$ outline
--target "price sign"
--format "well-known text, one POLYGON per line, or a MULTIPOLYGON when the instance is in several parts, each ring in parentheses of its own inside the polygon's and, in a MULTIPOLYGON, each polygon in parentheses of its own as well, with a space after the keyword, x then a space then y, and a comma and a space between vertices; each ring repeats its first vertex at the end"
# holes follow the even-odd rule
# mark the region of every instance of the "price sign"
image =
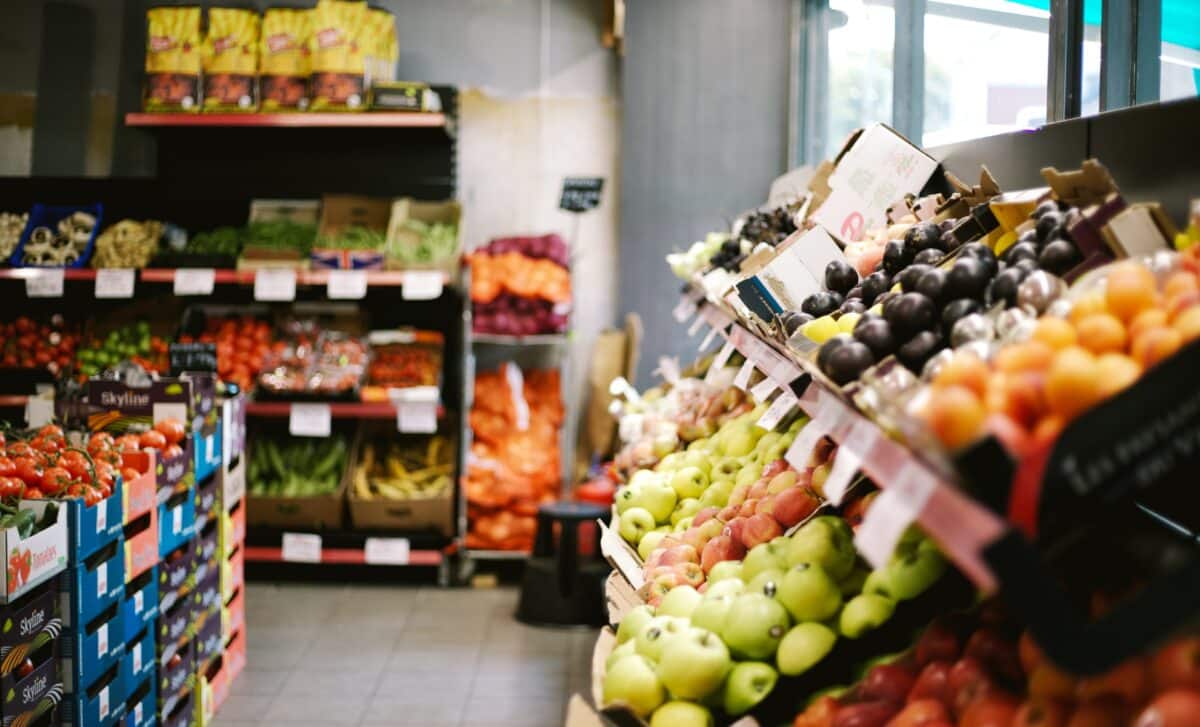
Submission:
POLYGON ((575 213, 584 212, 596 208, 600 203, 604 179, 602 178, 568 177, 564 179, 560 201, 560 209, 575 213))
POLYGON ((291 533, 285 532, 282 536, 282 560, 292 562, 298 562, 317 563, 321 562, 321 555, 322 541, 321 536, 314 534, 291 533))
POLYGON ((180 296, 211 295, 214 289, 215 273, 213 269, 203 268, 187 269, 176 269, 174 276, 174 295, 180 296))
POLYGON ((365 540, 364 557, 368 564, 387 565, 407 565, 410 557, 410 540, 403 538, 374 538, 370 537, 365 540))
POLYGON ((808 461, 818 443, 829 431, 827 420, 823 419, 818 412, 818 417, 811 420, 801 429, 785 454, 785 459, 797 470, 804 471, 808 466, 808 461))
POLYGON ((847 447, 841 445, 837 450, 833 465, 828 474, 823 490, 825 498, 835 506, 840 505, 862 461, 862 457, 847 447))
POLYGON ((402 280, 402 298, 406 300, 433 300, 440 297, 443 291, 444 277, 443 273, 439 271, 426 271, 414 270, 404 272, 402 280))
POLYGON ((902 467, 898 475, 871 505, 855 536, 856 547, 873 567, 881 567, 887 563, 905 530, 917 519, 938 484, 931 474, 916 465, 909 464, 902 467))
POLYGON ((291 301, 295 300, 296 288, 296 272, 291 269, 261 269, 255 273, 254 294, 255 300, 268 302, 291 301))
POLYGON ((765 378, 750 390, 751 395, 756 401, 761 402, 766 401, 769 397, 778 387, 774 380, 770 378, 765 378))
POLYGON ((745 391, 749 385, 749 382, 755 369, 754 365, 751 361, 747 359, 739 370, 734 379, 733 383, 736 388, 745 391))
POLYGON ((103 533, 107 527, 107 501, 102 500, 95 509, 96 515, 96 534, 103 533))
POLYGON ((329 437, 331 433, 331 410, 329 404, 313 403, 295 403, 290 406, 289 419, 289 431, 293 436, 314 437, 329 437))
POLYGON ((63 268, 46 268, 48 269, 28 270, 25 280, 27 297, 32 298, 54 298, 63 297, 65 273, 63 268))
POLYGON ((37 395, 31 395, 26 401, 25 413, 27 425, 31 428, 39 428, 53 421, 54 413, 54 401, 45 397, 37 395))
POLYGON ((327 283, 327 297, 332 300, 336 299, 349 300, 357 300, 365 298, 368 287, 367 271, 363 270, 330 270, 327 283))
POLYGON ((102 268, 97 270, 95 282, 95 297, 99 299, 120 299, 133 297, 135 281, 135 273, 134 269, 118 268, 102 268))
POLYGON ((139 590, 134 595, 135 614, 139 614, 143 611, 144 605, 144 590, 139 590))
POLYGON ((431 386, 424 386, 396 390, 391 397, 397 412, 397 430, 403 433, 436 433, 437 426, 438 388, 431 386))
POLYGON ((134 645, 132 652, 133 671, 136 673, 140 672, 142 668, 142 643, 140 642, 134 645))
MULTIPOLYGON (((106 685, 99 693, 98 698, 98 706, 99 716, 102 721, 109 716, 110 708, 109 686, 106 685)), ((101 653, 107 653, 107 648, 105 645, 105 651, 101 653)), ((107 631, 107 623, 103 628, 107 631)))
POLYGON ((757 422, 757 426, 766 430, 773 430, 788 413, 798 406, 798 399, 790 392, 785 391, 776 399, 757 422))
POLYGON ((172 509, 172 534, 177 535, 181 533, 182 529, 182 516, 183 508, 181 504, 172 509))
POLYGON ((168 356, 172 375, 178 375, 183 372, 217 372, 217 363, 216 343, 207 343, 193 342, 191 343, 171 343, 168 347, 168 356))
POLYGON ((720 372, 727 364, 735 349, 732 342, 727 341, 714 357, 705 376, 706 383, 712 383, 720 372))

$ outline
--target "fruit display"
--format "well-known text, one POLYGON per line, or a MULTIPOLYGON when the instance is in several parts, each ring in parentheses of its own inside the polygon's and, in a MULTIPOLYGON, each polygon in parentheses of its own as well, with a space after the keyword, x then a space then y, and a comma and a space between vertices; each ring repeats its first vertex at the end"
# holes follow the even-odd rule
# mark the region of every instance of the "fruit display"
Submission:
POLYGON ((206 318, 205 330, 197 336, 182 335, 178 338, 181 343, 198 342, 216 344, 217 372, 221 379, 234 382, 244 391, 249 391, 272 350, 282 347, 282 343, 274 342, 272 326, 269 322, 252 316, 228 317, 211 316, 206 318))
POLYGON ((504 255, 510 253, 515 253, 530 259, 544 259, 555 263, 565 269, 569 269, 570 265, 569 251, 564 240, 557 233, 534 237, 517 237, 497 238, 476 249, 475 253, 491 256, 504 255))
POLYGON ((274 345, 263 357, 257 388, 259 396, 290 398, 300 396, 328 399, 358 399, 358 390, 367 365, 368 353, 367 347, 360 339, 335 330, 324 329, 311 320, 293 320, 285 324, 284 345, 274 345))
POLYGON ((415 441, 398 442, 393 440, 365 443, 359 453, 353 480, 353 496, 362 499, 406 500, 448 496, 452 487, 454 447, 452 440, 440 435, 434 435, 422 446, 415 441))
POLYGON ((567 331, 569 317, 563 306, 544 300, 502 293, 489 302, 473 304, 472 330, 476 333, 518 336, 529 335, 560 334, 567 331))
POLYGON ((702 240, 694 242, 685 252, 668 254, 666 259, 673 273, 679 278, 686 281, 712 264, 720 265, 728 255, 730 259, 742 253, 740 242, 733 240, 728 233, 711 232, 702 240), (713 259, 717 254, 721 255, 714 264, 713 259))
POLYGON ((159 241, 164 231, 164 223, 155 220, 139 221, 126 219, 108 227, 96 238, 94 253, 90 264, 94 268, 146 268, 158 250, 159 241))
POLYGON ((499 370, 479 373, 475 378, 474 402, 469 418, 473 439, 463 485, 469 506, 468 547, 485 549, 528 550, 532 547, 538 505, 557 499, 563 471, 560 450, 560 430, 565 414, 563 406, 559 370, 522 369, 509 362, 499 370))
POLYGON ((21 316, 9 323, 0 324, 0 368, 43 368, 53 374, 69 370, 74 360, 76 347, 79 343, 79 334, 60 316, 54 316, 47 322, 40 323, 27 316, 21 316))
POLYGON ((473 330, 477 333, 491 333, 507 335, 533 335, 565 332, 571 297, 571 281, 566 259, 566 246, 556 234, 539 238, 511 238, 495 240, 467 257, 472 269, 470 294, 473 306, 473 330))
POLYGON ((169 340, 151 333, 149 325, 146 321, 139 321, 110 331, 103 337, 94 337, 85 345, 79 346, 76 355, 80 377, 87 378, 127 361, 138 365, 148 372, 165 373, 169 370, 168 351, 169 340))
POLYGON ((332 494, 338 490, 348 460, 349 444, 345 436, 336 433, 328 438, 278 439, 266 436, 255 439, 250 450, 250 458, 247 473, 247 489, 253 496, 307 497, 332 494))
POLYGON ((363 389, 363 398, 386 400, 390 390, 414 387, 438 386, 442 370, 444 338, 440 332, 409 329, 400 329, 392 331, 374 331, 367 337, 372 351, 366 374, 366 385, 363 389))
POLYGON ((15 251, 28 220, 28 213, 0 212, 0 263, 6 263, 15 251))

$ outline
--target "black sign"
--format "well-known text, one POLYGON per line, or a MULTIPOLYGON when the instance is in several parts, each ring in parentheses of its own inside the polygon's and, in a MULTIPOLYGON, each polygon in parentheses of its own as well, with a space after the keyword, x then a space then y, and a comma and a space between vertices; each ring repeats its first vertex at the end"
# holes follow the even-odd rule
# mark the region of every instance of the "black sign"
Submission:
POLYGON ((573 212, 584 212, 596 208, 600 202, 604 178, 592 178, 568 177, 564 180, 560 203, 560 209, 573 212))
POLYGON ((216 345, 212 343, 171 343, 169 347, 169 357, 171 374, 176 376, 183 372, 217 372, 217 364, 216 345))

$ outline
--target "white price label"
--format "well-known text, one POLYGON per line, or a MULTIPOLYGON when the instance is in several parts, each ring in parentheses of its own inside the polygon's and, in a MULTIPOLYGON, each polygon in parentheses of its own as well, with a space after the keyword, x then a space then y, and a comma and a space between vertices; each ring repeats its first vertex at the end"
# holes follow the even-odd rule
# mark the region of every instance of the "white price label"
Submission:
POLYGON ((752 397, 758 402, 765 402, 770 396, 778 387, 774 380, 770 378, 765 378, 750 390, 752 397))
POLYGON ((99 693, 98 697, 99 709, 99 716, 102 720, 108 717, 110 708, 109 699, 109 686, 105 686, 99 693))
POLYGON ((95 297, 99 299, 113 299, 132 298, 134 293, 135 277, 135 270, 127 268, 102 268, 97 270, 95 282, 95 297))
POLYGON ((697 317, 692 323, 687 330, 687 335, 690 337, 694 337, 705 324, 703 317, 697 317))
POLYGON ((727 341, 714 357, 708 370, 705 375, 705 381, 711 383, 719 373, 727 364, 735 349, 732 342, 727 341))
POLYGON ((407 565, 410 557, 410 543, 408 539, 402 538, 369 538, 365 540, 364 557, 368 564, 391 565, 407 565))
POLYGON ((179 296, 211 295, 213 291, 215 282, 215 270, 207 268, 198 268, 192 269, 182 268, 176 270, 174 276, 174 295, 179 296))
POLYGON ((176 535, 180 534, 182 529, 182 517, 183 507, 181 503, 172 510, 172 533, 176 535))
POLYGON ((863 458, 849 447, 843 445, 838 447, 834 461, 823 487, 824 498, 837 507, 843 502, 845 494, 861 464, 863 458))
POLYGON ((349 300, 357 300, 365 298, 368 287, 368 279, 366 270, 339 270, 329 270, 327 285, 327 297, 332 300, 336 299, 349 300))
POLYGON ((397 413, 397 430, 402 433, 433 433, 437 431, 437 401, 431 402, 397 400, 395 404, 397 413))
POLYGON ((673 317, 678 323, 683 323, 695 313, 697 309, 697 301, 692 297, 685 294, 673 310, 673 317))
POLYGON ((26 293, 29 298, 54 298, 63 297, 65 273, 63 268, 48 268, 44 269, 26 269, 26 293))
POLYGON ((95 506, 96 518, 96 534, 102 534, 107 528, 107 511, 108 499, 102 500, 95 506))
POLYGON ((321 562, 321 555, 322 541, 321 536, 314 534, 291 533, 285 532, 282 536, 282 557, 283 561, 317 563, 321 562))
POLYGON ((132 655, 133 671, 136 673, 141 671, 142 667, 142 643, 138 642, 132 649, 132 655))
POLYGON ((873 567, 881 567, 888 562, 905 530, 917 519, 938 484, 932 475, 920 467, 910 464, 902 467, 898 475, 871 504, 855 536, 855 544, 859 551, 873 567))
POLYGON ((144 606, 144 590, 139 590, 134 595, 134 603, 135 613, 138 614, 142 613, 144 606))
POLYGON ((109 640, 109 636, 108 632, 110 624, 106 623, 99 626, 97 632, 97 655, 102 656, 108 654, 109 640))
POLYGON ((798 405, 798 401, 794 395, 790 392, 784 391, 771 405, 757 422, 758 427, 768 430, 772 430, 798 405))
POLYGON ((31 395, 26 402, 26 422, 30 428, 39 428, 53 421, 54 415, 54 401, 38 395, 31 395))
POLYGON ((796 470, 803 471, 807 469, 809 459, 818 443, 828 432, 827 424, 819 416, 810 421, 801 429, 785 454, 785 458, 796 470))
POLYGON ((296 272, 292 269, 260 269, 255 273, 254 294, 254 299, 258 301, 294 301, 296 294, 296 272))
POLYGON ((109 562, 106 561, 99 564, 96 570, 97 586, 97 596, 102 598, 106 595, 108 588, 108 568, 109 562))
POLYGON ((403 272, 402 283, 402 298, 406 300, 431 300, 439 298, 442 294, 444 282, 444 274, 439 271, 425 271, 413 270, 403 272))
POLYGON ((747 389, 755 368, 753 364, 750 360, 746 360, 741 367, 735 377, 733 383, 735 387, 743 391, 747 389))
POLYGON ((289 419, 289 431, 293 436, 316 437, 329 437, 331 433, 331 409, 328 404, 312 403, 295 403, 291 405, 289 419))

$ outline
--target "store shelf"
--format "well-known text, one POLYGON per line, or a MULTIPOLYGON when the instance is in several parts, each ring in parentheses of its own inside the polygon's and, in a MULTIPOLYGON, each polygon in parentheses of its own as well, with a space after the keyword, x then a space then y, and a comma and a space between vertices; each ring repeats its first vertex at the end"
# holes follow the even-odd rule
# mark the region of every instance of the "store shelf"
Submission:
MULTIPOLYGON (((47 270, 56 270, 60 268, 24 267, 26 268, 6 268, 0 269, 0 280, 7 279, 22 280, 47 270)), ((65 281, 91 281, 96 279, 96 270, 91 268, 64 268, 63 275, 65 281)))
MULTIPOLYGON (((246 560, 250 562, 277 563, 299 563, 309 565, 339 564, 352 565, 377 565, 367 561, 365 548, 322 548, 320 563, 284 559, 282 547, 246 546, 245 551, 246 560)), ((444 557, 442 552, 437 550, 410 550, 407 566, 440 566, 444 557)), ((397 564, 382 564, 395 568, 397 564)))
POLYGON ((28 400, 28 395, 0 395, 0 408, 23 407, 25 406, 28 400))
MULTIPOLYGON (((331 418, 367 419, 395 419, 397 415, 396 406, 390 402, 301 402, 279 401, 251 401, 246 403, 246 412, 248 416, 267 417, 288 417, 294 403, 327 403, 330 408, 331 418)), ((445 408, 439 405, 437 415, 439 420, 445 417, 445 408)))
POLYGON ((504 561, 510 561, 525 560, 530 557, 530 553, 523 551, 491 550, 482 550, 475 549, 467 551, 467 555, 471 558, 477 560, 504 561))
POLYGON ((125 126, 149 128, 184 127, 202 127, 325 128, 345 129, 356 128, 446 128, 448 119, 444 113, 415 112, 352 112, 348 113, 256 113, 200 114, 178 113, 127 113, 125 119, 125 126))
POLYGON ((471 333, 471 341, 477 344, 518 347, 559 346, 566 345, 569 340, 569 334, 549 334, 522 336, 505 335, 501 334, 471 333))
MULTIPOLYGON (((219 269, 214 271, 214 283, 221 285, 254 285, 257 270, 246 270, 219 269)), ((367 270, 366 274, 368 287, 404 286, 407 271, 367 270)), ((328 285, 331 270, 296 270, 296 285, 313 286, 328 285)), ((174 283, 176 270, 168 268, 147 268, 140 272, 139 279, 144 282, 165 283, 174 283)), ((447 285, 451 282, 450 275, 443 273, 443 284, 447 285)))
MULTIPOLYGON (((352 566, 367 565, 389 567, 422 566, 441 566, 449 553, 450 538, 425 533, 338 531, 318 531, 306 533, 321 536, 320 562, 314 562, 284 557, 283 530, 250 526, 247 533, 245 552, 247 562, 260 563, 286 563, 290 565, 307 566, 345 565, 352 566), (407 563, 368 561, 366 550, 369 539, 407 540, 409 545, 407 563)), ((303 533, 300 529, 288 532, 303 533)))

